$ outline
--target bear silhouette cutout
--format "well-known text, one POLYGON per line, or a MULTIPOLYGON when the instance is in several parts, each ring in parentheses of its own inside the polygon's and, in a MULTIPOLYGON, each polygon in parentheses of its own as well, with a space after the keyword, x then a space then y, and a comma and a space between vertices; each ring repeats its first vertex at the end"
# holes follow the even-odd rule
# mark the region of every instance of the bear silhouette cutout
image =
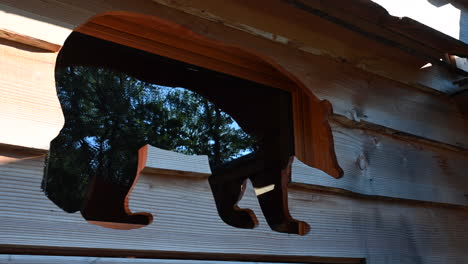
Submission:
MULTIPOLYGON (((67 212, 80 211, 84 218, 90 222, 107 227, 127 229, 148 225, 153 221, 150 213, 131 213, 128 207, 128 196, 145 164, 147 144, 188 154, 199 154, 208 155, 212 172, 209 182, 219 215, 224 222, 232 226, 242 228, 254 228, 257 224, 256 215, 249 209, 241 209, 236 205, 242 196, 246 180, 250 180, 255 188, 260 206, 270 228, 274 231, 304 235, 309 229, 307 223, 293 219, 288 210, 287 186, 291 176, 291 165, 295 153, 291 94, 285 91, 121 45, 74 32, 66 41, 58 56, 56 67, 57 94, 65 117, 65 124, 57 137, 51 142, 44 172, 43 189, 49 199, 67 212)), ((324 102, 324 109, 330 106, 324 102)))

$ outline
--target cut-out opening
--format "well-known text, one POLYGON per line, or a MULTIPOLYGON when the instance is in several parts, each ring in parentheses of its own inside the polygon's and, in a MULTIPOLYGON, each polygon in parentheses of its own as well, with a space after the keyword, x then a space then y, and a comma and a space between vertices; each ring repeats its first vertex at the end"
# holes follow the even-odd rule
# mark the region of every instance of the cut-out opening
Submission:
POLYGON ((95 37, 188 63, 212 70, 280 89, 291 92, 293 100, 293 113, 295 154, 298 159, 308 165, 321 170, 333 177, 338 178, 342 176, 343 172, 339 166, 334 152, 333 137, 328 121, 328 117, 332 112, 331 106, 328 102, 319 100, 300 80, 270 57, 251 50, 247 46, 238 46, 225 42, 214 40, 198 34, 178 24, 157 17, 138 14, 122 11, 110 11, 94 17, 76 29, 79 32, 95 37))
POLYGON ((295 154, 337 178, 343 173, 336 163, 331 131, 326 121, 331 109, 329 102, 320 102, 307 90, 293 85, 294 81, 268 63, 239 50, 217 44, 212 50, 205 49, 213 42, 188 34, 183 28, 143 16, 108 14, 94 18, 68 38, 58 57, 56 73, 58 94, 65 117, 65 125, 58 137, 52 141, 43 183, 47 196, 68 212, 79 210, 88 221, 112 228, 108 223, 128 224, 127 228, 149 224, 153 220, 148 213, 131 213, 128 207, 128 196, 145 163, 146 144, 192 154, 205 154, 209 156, 213 174, 209 180, 220 216, 227 223, 235 227, 252 228, 256 226, 255 216, 251 210, 237 208, 245 180, 250 179, 256 189, 272 186, 278 186, 258 196, 263 213, 272 229, 279 232, 305 234, 309 229, 306 223, 294 220, 289 214, 287 202, 287 183, 290 179, 292 158, 295 154), (129 36, 128 25, 139 26, 144 30, 129 36), (188 40, 193 41, 188 45, 180 45, 188 40), (68 197, 63 201, 60 196, 68 197))

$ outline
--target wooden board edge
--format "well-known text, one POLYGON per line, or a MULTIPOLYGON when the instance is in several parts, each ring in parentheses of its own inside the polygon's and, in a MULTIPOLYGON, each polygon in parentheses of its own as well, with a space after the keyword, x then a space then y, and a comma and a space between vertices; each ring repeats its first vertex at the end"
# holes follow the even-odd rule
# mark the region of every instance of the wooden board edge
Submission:
POLYGON ((180 260, 189 259, 195 261, 240 261, 245 262, 249 261, 256 262, 308 263, 313 264, 320 264, 324 263, 331 264, 360 264, 365 263, 363 258, 326 257, 314 256, 297 256, 271 255, 232 254, 221 254, 197 252, 154 251, 148 250, 121 250, 105 248, 95 248, 91 249, 87 248, 65 247, 38 246, 32 245, 16 245, 0 244, 0 261, 2 261, 1 255, 6 256, 10 255, 25 256, 47 256, 78 257, 118 258, 133 259, 143 259, 180 260))
POLYGON ((23 44, 41 49, 46 51, 53 52, 58 52, 62 46, 32 37, 24 35, 2 28, 0 28, 0 38, 5 39, 23 44))

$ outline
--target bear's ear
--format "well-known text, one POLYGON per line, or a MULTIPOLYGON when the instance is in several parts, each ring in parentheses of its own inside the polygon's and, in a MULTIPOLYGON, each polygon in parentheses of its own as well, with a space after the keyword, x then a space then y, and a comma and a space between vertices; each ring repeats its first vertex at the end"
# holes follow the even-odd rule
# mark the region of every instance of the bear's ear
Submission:
POLYGON ((295 131, 295 154, 298 159, 307 165, 323 171, 333 177, 338 178, 342 177, 343 172, 338 163, 334 148, 333 134, 329 123, 329 119, 333 111, 331 103, 326 100, 319 100, 314 96, 308 93, 302 92, 298 92, 293 103, 295 103, 294 107, 295 131))
POLYGON ((333 109, 331 103, 327 100, 321 100, 320 103, 321 109, 322 107, 323 112, 329 115, 331 115, 333 113, 333 109))

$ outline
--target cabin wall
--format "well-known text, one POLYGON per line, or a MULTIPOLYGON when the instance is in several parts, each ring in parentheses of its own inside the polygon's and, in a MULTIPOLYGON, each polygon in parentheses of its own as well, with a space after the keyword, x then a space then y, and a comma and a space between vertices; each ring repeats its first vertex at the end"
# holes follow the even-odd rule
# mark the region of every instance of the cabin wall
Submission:
POLYGON ((231 258, 238 254, 249 256, 262 255, 264 261, 275 261, 275 256, 282 257, 301 258, 305 261, 312 261, 317 257, 366 259, 368 263, 462 263, 468 256, 465 249, 468 233, 465 223, 468 211, 464 209, 414 203, 389 201, 354 197, 292 186, 289 190, 290 208, 292 215, 311 224, 311 232, 304 237, 271 232, 261 214, 250 184, 240 206, 252 208, 259 216, 260 226, 253 230, 237 229, 226 225, 219 219, 207 180, 194 177, 178 177, 143 173, 131 197, 130 206, 133 212, 148 211, 155 215, 154 224, 144 228, 128 231, 106 229, 86 223, 78 213, 68 215, 56 207, 39 190, 42 173, 43 157, 33 153, 8 151, 2 153, 1 183, 2 219, 0 223, 2 247, 3 252, 9 250, 16 252, 43 254, 69 250, 68 254, 79 254, 79 248, 86 248, 89 255, 112 249, 129 255, 152 252, 153 256, 177 254, 204 254, 206 259, 216 256, 222 259, 224 254, 231 258))
MULTIPOLYGON (((419 69, 426 61, 419 56, 388 46, 325 20, 289 6, 279 15, 275 10, 282 2, 273 2, 271 8, 261 9, 254 3, 227 1, 224 6, 212 1, 112 1, 36 1, 0 0, 0 9, 0 114, 0 254, 23 254, 101 256, 140 256, 154 258, 175 258, 297 262, 358 263, 364 259, 368 263, 463 263, 467 256, 468 230, 464 224, 468 215, 468 120, 449 94, 460 88, 451 81, 460 77, 459 73, 438 65, 425 69, 419 69), (154 155, 131 197, 130 205, 133 211, 149 211, 155 215, 155 222, 151 226, 131 231, 110 230, 88 224, 77 214, 66 214, 52 204, 40 191, 45 149, 63 126, 63 116, 55 93, 54 68, 57 51, 73 28, 82 24, 96 14, 113 10, 124 10, 155 16, 179 24, 195 33, 254 53, 283 69, 303 84, 319 98, 330 100, 335 112, 330 118, 338 161, 344 172, 344 178, 337 180, 296 161, 293 168, 293 177, 289 192, 291 216, 308 222, 313 229, 304 237, 274 233, 266 226, 251 186, 240 205, 253 208, 260 220, 260 226, 253 230, 240 230, 225 225, 218 217, 206 177, 191 172, 187 163, 173 163, 171 168, 161 167, 161 162, 171 163, 171 154, 154 155)), ((206 159, 200 158, 196 164, 205 164, 204 175, 208 173, 206 159)), ((6 255, 0 255, 0 263, 17 263, 7 261, 6 255)))

